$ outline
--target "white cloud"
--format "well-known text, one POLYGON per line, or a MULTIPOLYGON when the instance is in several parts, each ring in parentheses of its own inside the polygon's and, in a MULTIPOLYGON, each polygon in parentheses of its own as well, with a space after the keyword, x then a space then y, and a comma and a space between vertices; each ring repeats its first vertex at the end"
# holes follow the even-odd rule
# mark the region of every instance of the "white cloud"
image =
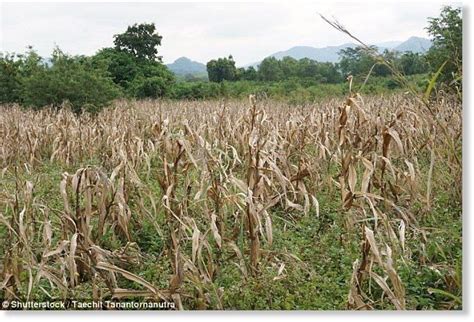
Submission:
POLYGON ((186 56, 199 61, 205 62, 213 58, 232 54, 238 63, 242 65, 259 60, 266 55, 298 45, 304 45, 320 47, 340 44, 350 41, 346 36, 333 29, 318 16, 317 12, 336 18, 355 34, 370 43, 382 42, 392 40, 404 40, 411 36, 426 36, 425 28, 427 17, 438 15, 442 2, 347 2, 343 3, 286 1, 288 2, 242 3, 80 3, 1 3, 1 26, 0 51, 21 52, 30 44, 42 55, 49 56, 55 44, 65 51, 74 54, 92 54, 102 47, 111 46, 113 35, 124 31, 128 25, 138 22, 155 22, 159 33, 164 36, 160 53, 168 63, 181 56, 186 56))

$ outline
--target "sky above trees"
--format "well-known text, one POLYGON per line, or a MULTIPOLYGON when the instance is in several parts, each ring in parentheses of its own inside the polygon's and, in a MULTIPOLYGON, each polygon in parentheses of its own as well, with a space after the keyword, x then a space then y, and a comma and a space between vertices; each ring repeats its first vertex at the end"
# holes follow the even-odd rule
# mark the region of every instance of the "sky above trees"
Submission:
POLYGON ((203 62, 232 54, 239 66, 257 61, 274 52, 301 45, 319 47, 339 45, 350 41, 347 37, 333 29, 318 17, 317 12, 335 18, 366 42, 373 43, 406 39, 411 36, 426 37, 427 17, 438 15, 441 6, 450 2, 425 1, 419 2, 381 1, 347 2, 309 2, 287 1, 286 2, 240 3, 82 3, 1 3, 1 18, 0 51, 22 52, 31 44, 40 55, 48 56, 56 45, 67 53, 91 55, 101 48, 112 45, 112 35, 122 32, 127 26, 137 22, 154 22, 163 38, 159 53, 167 64, 182 56, 203 62))

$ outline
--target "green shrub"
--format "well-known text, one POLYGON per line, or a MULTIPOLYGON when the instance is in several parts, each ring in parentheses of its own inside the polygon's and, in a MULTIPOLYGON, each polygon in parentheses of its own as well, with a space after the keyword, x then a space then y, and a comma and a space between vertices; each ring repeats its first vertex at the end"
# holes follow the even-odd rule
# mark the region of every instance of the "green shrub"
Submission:
POLYGON ((219 84, 215 83, 205 82, 178 82, 173 85, 173 87, 169 96, 175 99, 189 99, 187 100, 203 99, 216 98, 220 96, 220 88, 219 84))
POLYGON ((50 67, 46 64, 38 64, 34 70, 22 79, 22 85, 21 102, 26 106, 31 106, 35 108, 41 108, 45 106, 52 106, 58 108, 64 103, 68 102, 76 113, 78 113, 84 110, 97 111, 104 107, 112 100, 120 95, 120 90, 109 77, 105 68, 100 68, 92 64, 90 58, 80 57, 71 57, 63 53, 58 49, 54 51, 50 67))
POLYGON ((20 98, 21 84, 21 77, 19 69, 19 62, 14 60, 14 56, 10 55, 0 56, 0 103, 15 103, 19 102, 20 98))
POLYGON ((144 98, 157 98, 165 96, 168 90, 169 85, 166 80, 160 77, 155 76, 155 77, 146 78, 142 77, 134 79, 131 83, 129 91, 129 94, 134 97, 139 99, 144 98))

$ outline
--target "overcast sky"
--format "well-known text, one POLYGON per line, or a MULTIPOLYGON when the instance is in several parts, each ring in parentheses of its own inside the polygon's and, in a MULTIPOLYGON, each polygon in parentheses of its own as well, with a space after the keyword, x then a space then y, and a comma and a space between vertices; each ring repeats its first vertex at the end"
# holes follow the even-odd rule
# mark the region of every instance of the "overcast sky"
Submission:
POLYGON ((0 51, 21 52, 30 44, 43 56, 49 56, 56 45, 70 54, 94 54, 98 49, 113 45, 113 35, 124 31, 129 24, 144 22, 154 22, 163 38, 159 53, 167 64, 182 56, 205 63, 210 59, 232 54, 238 65, 243 65, 257 61, 272 53, 300 45, 319 47, 342 44, 350 41, 346 36, 333 29, 318 16, 318 12, 330 17, 334 17, 352 32, 368 43, 405 40, 411 36, 427 37, 426 31, 427 17, 437 16, 444 2, 403 2, 399 1, 385 2, 299 2, 294 0, 283 2, 245 3, 114 3, 1 3, 1 26, 0 51))

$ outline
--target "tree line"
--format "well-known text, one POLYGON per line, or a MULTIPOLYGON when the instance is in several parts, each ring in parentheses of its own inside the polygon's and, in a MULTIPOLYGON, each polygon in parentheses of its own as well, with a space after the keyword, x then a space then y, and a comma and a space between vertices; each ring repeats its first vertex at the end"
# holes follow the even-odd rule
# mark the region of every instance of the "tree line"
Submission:
MULTIPOLYGON (((258 91, 281 96, 297 96, 313 98, 319 95, 340 93, 347 75, 363 78, 369 73, 377 79, 390 77, 391 71, 361 47, 348 48, 341 51, 339 63, 318 62, 307 58, 297 60, 288 56, 280 60, 272 57, 264 59, 258 67, 238 68, 232 56, 210 60, 207 64, 209 82, 179 82, 163 63, 158 51, 162 39, 152 22, 129 26, 125 32, 114 36, 114 47, 100 49, 94 56, 71 56, 56 48, 49 59, 42 58, 31 48, 24 54, 0 54, 0 104, 16 103, 26 107, 41 108, 45 106, 60 107, 67 101, 75 111, 98 111, 114 99, 122 97, 139 99, 164 97, 180 99, 212 98, 226 96, 236 97, 258 91)), ((461 8, 443 7, 439 17, 429 19, 427 30, 434 43, 426 54, 384 52, 380 56, 391 62, 406 76, 434 73, 442 66, 440 81, 460 92, 462 79, 462 23, 461 8)), ((383 80, 387 87, 396 87, 395 82, 383 80)))
MULTIPOLYGON (((374 76, 386 77, 391 75, 391 70, 382 64, 378 63, 374 57, 369 54, 365 48, 359 47, 343 49, 339 52, 340 59, 340 63, 320 62, 307 58, 300 59, 298 60, 289 56, 278 59, 271 57, 266 58, 259 64, 258 69, 252 66, 245 68, 237 68, 232 56, 212 60, 207 63, 207 68, 209 80, 213 82, 232 81, 239 81, 244 80, 273 82, 293 79, 308 80, 312 80, 321 83, 328 83, 333 84, 342 82, 349 75, 355 76, 366 75, 371 69, 374 76)), ((427 63, 427 56, 423 54, 410 52, 398 53, 386 50, 381 54, 384 59, 394 62, 401 72, 406 75, 423 74, 429 72, 429 67, 427 63)), ((374 46, 373 50, 378 50, 374 46)))
POLYGON ((71 56, 56 48, 49 59, 42 58, 31 48, 24 54, 3 54, 0 58, 0 103, 15 103, 36 108, 47 106, 60 107, 66 100, 76 112, 85 110, 92 111, 98 110, 106 105, 112 100, 120 97, 143 98, 157 98, 167 95, 175 81, 175 77, 163 64, 158 52, 162 37, 156 31, 155 25, 146 23, 129 26, 125 32, 114 36, 114 47, 100 49, 94 56, 71 56))
POLYGON ((280 60, 273 57, 267 57, 259 64, 258 69, 252 66, 245 68, 237 68, 232 56, 211 60, 206 64, 209 81, 213 82, 249 80, 253 81, 276 82, 294 79, 315 81, 319 83, 335 84, 344 81, 348 75, 355 77, 365 77, 369 74, 376 77, 387 77, 392 75, 392 70, 381 61, 389 61, 399 71, 406 76, 436 72, 446 60, 447 63, 441 72, 445 81, 452 81, 461 75, 462 67, 462 22, 461 9, 447 6, 442 9, 440 17, 434 18, 429 18, 429 24, 426 29, 432 38, 433 45, 426 54, 409 52, 398 52, 385 49, 378 57, 374 57, 373 52, 378 52, 378 47, 372 46, 368 49, 361 46, 344 48, 339 53, 340 60, 338 63, 320 62, 307 58, 297 60, 291 57, 284 57, 280 60))

